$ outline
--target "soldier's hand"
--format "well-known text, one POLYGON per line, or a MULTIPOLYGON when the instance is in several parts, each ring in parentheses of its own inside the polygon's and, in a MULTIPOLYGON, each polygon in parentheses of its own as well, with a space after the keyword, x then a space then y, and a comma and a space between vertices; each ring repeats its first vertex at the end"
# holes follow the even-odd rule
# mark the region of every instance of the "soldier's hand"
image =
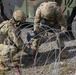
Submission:
POLYGON ((62 25, 61 29, 64 34, 67 30, 67 28, 63 26, 62 25))
POLYGON ((63 30, 62 33, 66 33, 67 31, 68 30, 63 30))

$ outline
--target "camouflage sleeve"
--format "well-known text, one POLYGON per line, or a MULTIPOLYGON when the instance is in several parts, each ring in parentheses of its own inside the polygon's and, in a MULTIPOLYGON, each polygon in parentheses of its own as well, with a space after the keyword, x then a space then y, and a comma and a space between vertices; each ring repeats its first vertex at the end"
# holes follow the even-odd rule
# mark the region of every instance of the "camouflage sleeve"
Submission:
POLYGON ((41 15, 40 6, 36 11, 34 23, 34 31, 38 31, 39 30, 38 23, 40 23, 41 19, 41 15))
POLYGON ((2 28, 4 24, 2 22, 0 25, 0 30, 2 28))
POLYGON ((4 34, 5 36, 7 34, 8 28, 8 21, 5 21, 1 23, 0 26, 0 32, 4 34))
POLYGON ((23 43, 23 42, 20 36, 20 31, 21 33, 20 29, 16 28, 18 29, 16 29, 11 26, 9 26, 8 36, 10 39, 11 43, 14 43, 16 46, 17 47, 20 49, 22 49, 23 43))
POLYGON ((0 24, 0 29, 8 22, 6 21, 5 21, 0 24))
POLYGON ((67 23, 66 19, 65 19, 60 7, 57 7, 56 10, 56 18, 58 22, 58 23, 61 27, 62 32, 63 30, 67 30, 67 23))
POLYGON ((13 41, 17 47, 21 50, 23 46, 24 42, 23 44, 23 41, 20 36, 20 32, 19 34, 17 33, 18 34, 13 33, 13 37, 14 37, 13 41))

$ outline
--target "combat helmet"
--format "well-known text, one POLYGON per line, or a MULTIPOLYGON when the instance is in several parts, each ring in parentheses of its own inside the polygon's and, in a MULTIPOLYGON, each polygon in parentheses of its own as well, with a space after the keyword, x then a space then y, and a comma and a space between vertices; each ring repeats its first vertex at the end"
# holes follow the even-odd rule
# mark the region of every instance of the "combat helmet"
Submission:
POLYGON ((54 16, 54 13, 56 6, 57 3, 55 2, 49 1, 45 3, 44 3, 42 7, 41 5, 41 14, 46 18, 48 18, 52 16, 53 14, 54 16), (48 12, 47 13, 47 11, 48 11, 48 12))
POLYGON ((26 21, 26 17, 25 13, 20 10, 16 10, 13 14, 13 17, 15 21, 25 22, 26 21))

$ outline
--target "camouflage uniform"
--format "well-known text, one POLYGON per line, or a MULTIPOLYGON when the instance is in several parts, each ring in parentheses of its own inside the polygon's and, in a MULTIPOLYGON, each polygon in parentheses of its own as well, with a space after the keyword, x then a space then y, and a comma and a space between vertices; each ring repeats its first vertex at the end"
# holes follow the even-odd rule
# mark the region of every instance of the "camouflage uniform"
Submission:
MULTIPOLYGON (((38 24, 39 22, 40 24, 41 20, 44 20, 46 25, 47 25, 53 28, 60 29, 63 31, 66 31, 67 29, 67 23, 62 13, 60 8, 56 2, 48 1, 50 2, 44 2, 37 8, 35 16, 34 25, 34 31, 35 33, 39 33, 40 31, 38 24)), ((37 46, 39 42, 39 38, 35 38, 33 44, 35 50, 37 50, 37 46)), ((61 51, 63 49, 65 45, 64 44, 62 40, 63 40, 63 37, 60 37, 60 41, 61 51)), ((66 54, 68 53, 65 51, 62 52, 62 57, 65 57, 65 53, 66 54)), ((57 32, 57 31, 56 30, 56 32, 57 32)))
POLYGON ((3 58, 6 57, 10 51, 12 53, 12 57, 13 56, 22 49, 23 43, 23 42, 20 36, 20 30, 21 29, 17 28, 17 24, 18 26, 21 22, 25 22, 26 20, 26 16, 22 11, 18 10, 14 12, 13 15, 12 19, 5 21, 4 22, 0 24, 0 70, 4 70, 8 69, 4 67, 2 63, 3 63, 7 60, 3 58))

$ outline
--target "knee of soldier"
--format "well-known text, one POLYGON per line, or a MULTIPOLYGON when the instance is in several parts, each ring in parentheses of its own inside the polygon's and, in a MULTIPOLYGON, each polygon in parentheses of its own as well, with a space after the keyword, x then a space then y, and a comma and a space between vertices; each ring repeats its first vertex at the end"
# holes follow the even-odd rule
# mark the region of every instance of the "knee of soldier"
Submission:
POLYGON ((15 52, 18 50, 13 46, 8 45, 0 44, 0 55, 5 56, 10 52, 14 53, 15 52))
POLYGON ((0 55, 3 56, 7 55, 8 51, 8 46, 3 44, 0 44, 0 55))
POLYGON ((12 46, 9 47, 9 52, 12 53, 16 53, 18 49, 16 47, 12 46))

